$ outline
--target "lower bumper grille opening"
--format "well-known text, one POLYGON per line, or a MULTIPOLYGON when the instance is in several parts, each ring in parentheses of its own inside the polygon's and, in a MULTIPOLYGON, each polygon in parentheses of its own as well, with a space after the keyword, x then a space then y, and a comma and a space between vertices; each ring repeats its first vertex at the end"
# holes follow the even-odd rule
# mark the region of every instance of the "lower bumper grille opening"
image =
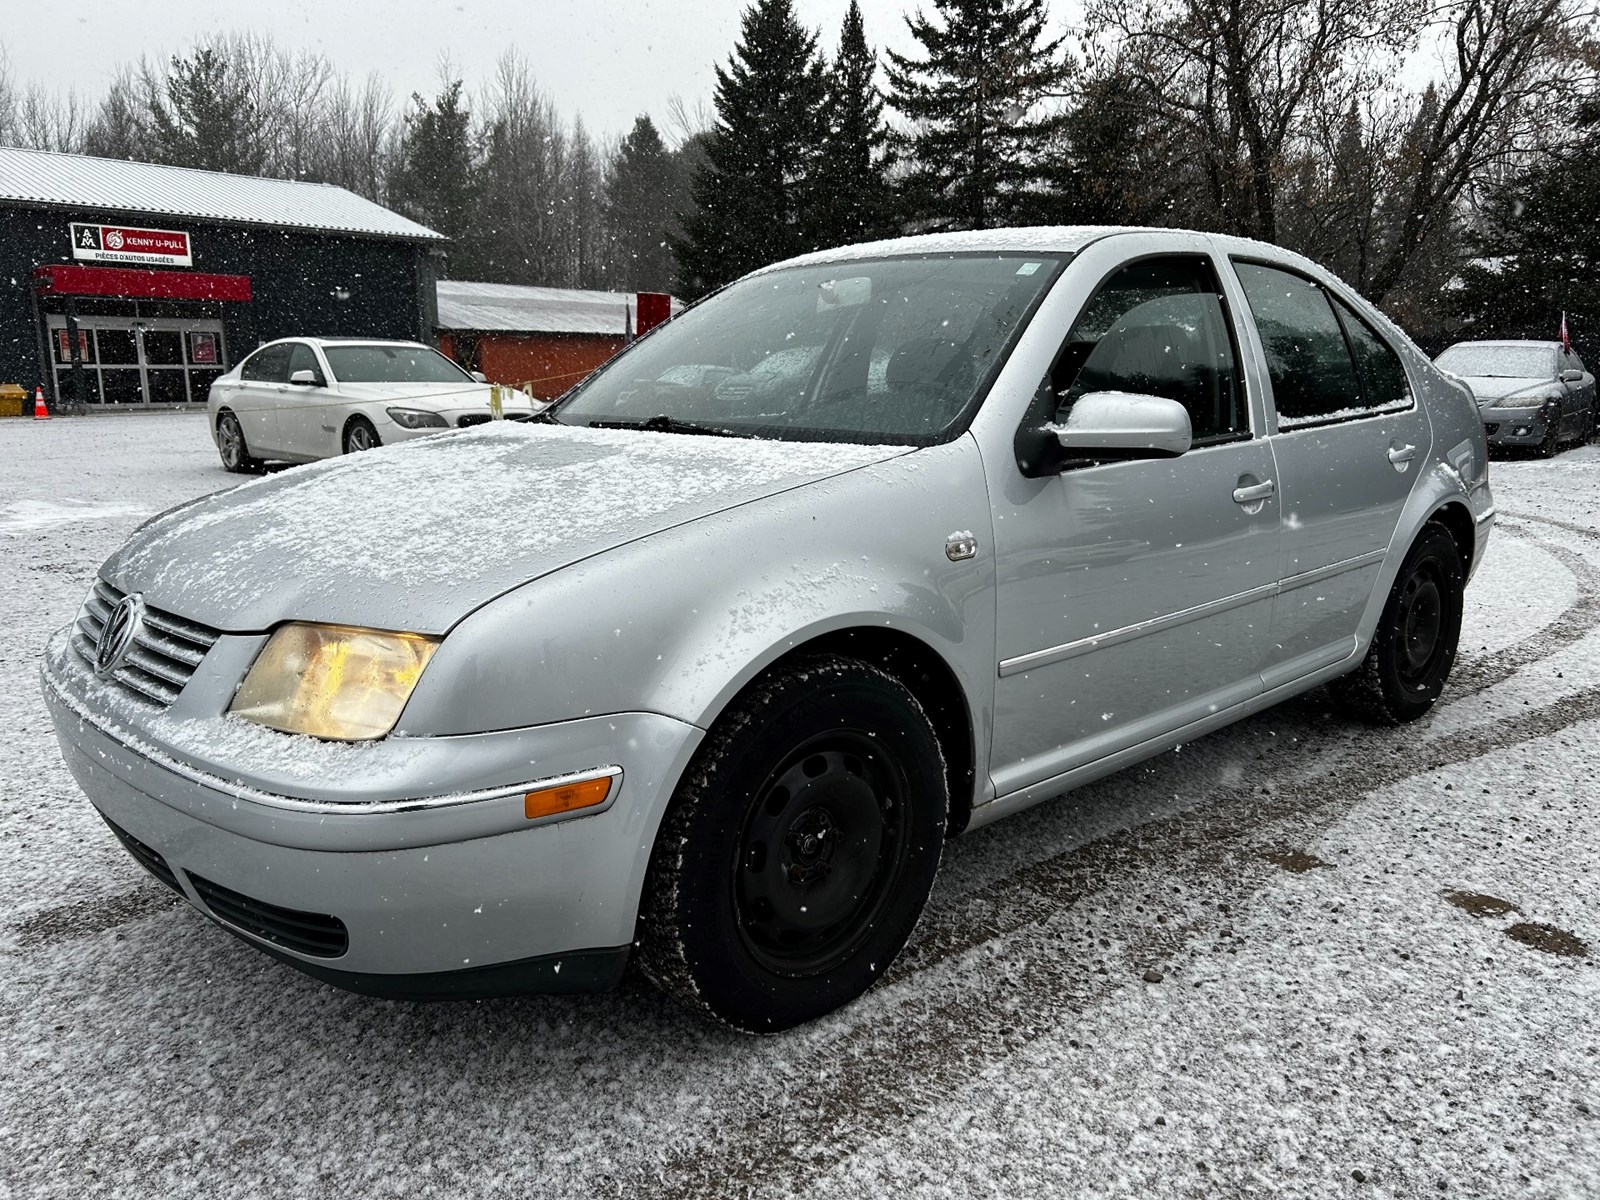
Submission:
POLYGON ((334 916, 293 910, 251 898, 189 872, 189 880, 206 906, 219 920, 284 948, 309 956, 333 958, 343 955, 348 947, 348 934, 345 924, 334 916))
POLYGON ((108 819, 101 817, 132 857, 154 877, 180 895, 184 894, 173 871, 159 853, 131 836, 108 819))

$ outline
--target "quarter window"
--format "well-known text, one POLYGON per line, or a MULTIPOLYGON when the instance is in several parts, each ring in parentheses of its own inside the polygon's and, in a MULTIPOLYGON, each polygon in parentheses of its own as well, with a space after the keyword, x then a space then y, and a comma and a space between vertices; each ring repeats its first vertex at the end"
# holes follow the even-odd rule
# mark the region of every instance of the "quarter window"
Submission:
POLYGON ((1378 410, 1391 410, 1409 406, 1411 402, 1409 385, 1404 368, 1395 352, 1382 340, 1370 326, 1341 301, 1335 300, 1336 308, 1347 332, 1362 384, 1366 408, 1378 410))
POLYGON ((1248 434, 1248 416, 1239 382, 1234 347, 1213 272, 1205 259, 1176 258, 1144 260, 1124 267, 1103 284, 1074 325, 1051 373, 1051 386, 1058 403, 1058 421, 1083 394, 1112 391, 1157 396, 1178 401, 1188 410, 1194 442, 1224 440, 1248 434))

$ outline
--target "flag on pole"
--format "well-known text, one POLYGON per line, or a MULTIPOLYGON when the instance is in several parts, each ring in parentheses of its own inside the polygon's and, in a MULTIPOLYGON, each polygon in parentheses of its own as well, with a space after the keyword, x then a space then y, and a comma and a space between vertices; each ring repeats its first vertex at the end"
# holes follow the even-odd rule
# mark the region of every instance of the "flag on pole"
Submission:
POLYGON ((1567 321, 1567 316, 1564 311, 1562 315, 1559 333, 1564 352, 1571 353, 1571 343, 1568 330, 1567 321))

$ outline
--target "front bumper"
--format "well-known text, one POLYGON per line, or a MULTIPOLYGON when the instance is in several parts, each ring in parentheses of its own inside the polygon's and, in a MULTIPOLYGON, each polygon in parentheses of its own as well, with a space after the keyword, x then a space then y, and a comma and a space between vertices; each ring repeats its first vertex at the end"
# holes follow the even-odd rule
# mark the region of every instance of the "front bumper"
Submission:
MULTIPOLYGON (((285 737, 285 759, 293 765, 273 792, 261 788, 258 773, 200 761, 173 736, 164 721, 194 729, 194 719, 176 722, 146 705, 112 709, 94 694, 95 682, 58 637, 45 656, 43 688, 66 763, 87 796, 114 829, 160 857, 173 886, 195 907, 236 935, 305 971, 357 991, 425 998, 540 990, 586 990, 611 984, 627 958, 651 846, 664 807, 702 731, 656 713, 623 713, 532 728, 445 738, 392 738, 355 749, 366 757, 359 772, 319 769, 319 755, 347 756, 352 749, 285 737), (612 763, 622 770, 604 806, 588 815, 528 822, 522 812, 523 792, 551 778, 589 773, 612 763), (329 918, 346 931, 341 951, 307 953, 240 913, 260 911, 294 927, 301 918, 329 918)), ((216 717, 218 739, 239 722, 216 717)))
MULTIPOLYGON (((473 407, 438 411, 438 415, 445 420, 446 426, 428 426, 409 430, 395 422, 385 414, 379 423, 380 441, 385 445, 445 432, 452 429, 469 428, 488 423, 494 419, 486 406, 481 405, 473 407)), ((533 410, 526 407, 516 408, 506 407, 502 420, 526 422, 534 415, 533 410)))
POLYGON ((1504 409, 1489 408, 1480 410, 1487 440, 1490 446, 1517 447, 1536 447, 1544 441, 1550 428, 1551 414, 1541 408, 1517 409, 1504 409))

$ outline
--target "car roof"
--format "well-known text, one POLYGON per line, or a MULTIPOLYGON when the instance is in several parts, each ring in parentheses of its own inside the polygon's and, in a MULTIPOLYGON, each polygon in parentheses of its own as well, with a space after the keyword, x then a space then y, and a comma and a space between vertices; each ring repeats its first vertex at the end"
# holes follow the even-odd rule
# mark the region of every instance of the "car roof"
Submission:
POLYGON ((1451 349, 1461 346, 1471 346, 1521 348, 1525 347, 1547 349, 1557 349, 1561 347, 1561 342, 1553 340, 1503 339, 1493 340, 1471 340, 1454 343, 1446 349, 1451 349))
POLYGON ((429 349, 434 348, 420 342, 394 339, 368 338, 334 338, 294 335, 263 343, 263 346, 279 344, 285 342, 302 342, 324 347, 358 345, 390 346, 429 349))

